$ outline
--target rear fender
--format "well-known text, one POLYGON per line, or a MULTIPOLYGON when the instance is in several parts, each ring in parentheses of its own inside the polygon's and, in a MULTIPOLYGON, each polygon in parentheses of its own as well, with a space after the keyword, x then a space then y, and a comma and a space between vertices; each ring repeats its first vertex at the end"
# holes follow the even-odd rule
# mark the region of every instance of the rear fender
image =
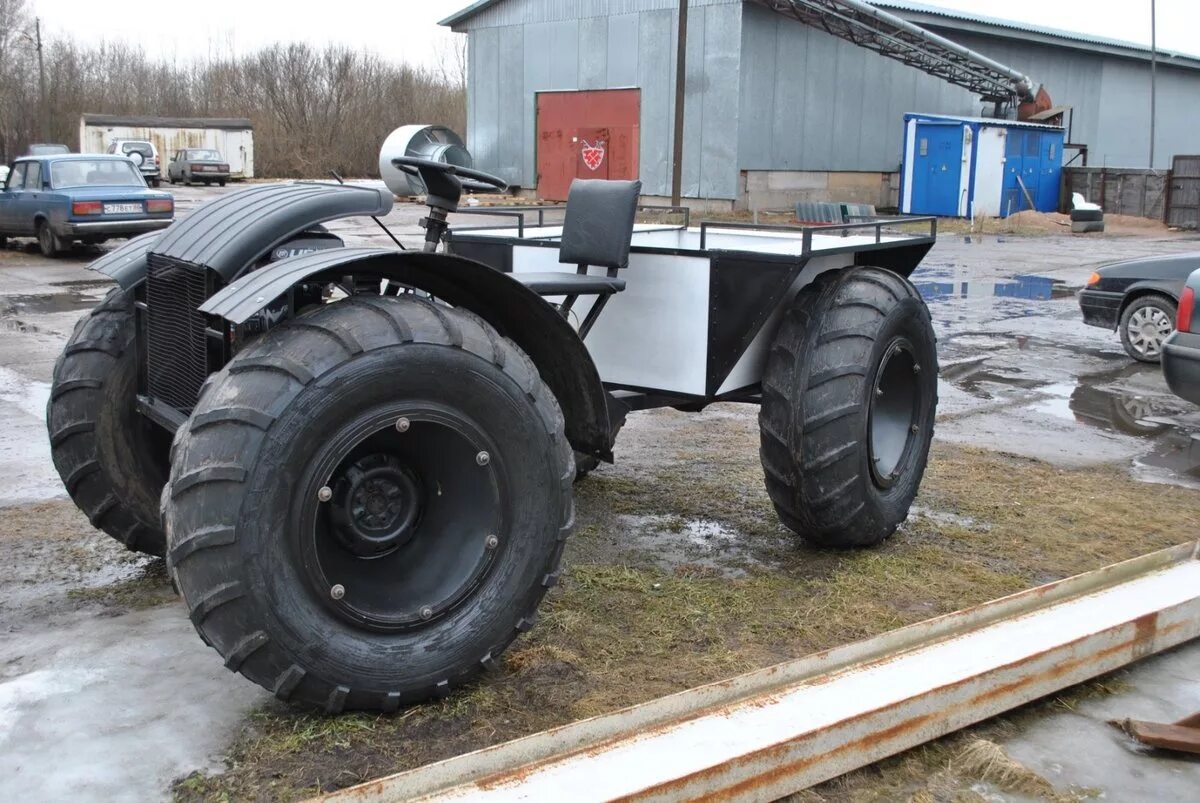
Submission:
POLYGON ((245 275, 210 298, 199 310, 240 326, 301 282, 341 282, 351 276, 358 285, 385 280, 424 291, 454 306, 474 312, 523 349, 533 361, 564 412, 567 438, 575 449, 610 461, 612 442, 606 393, 596 368, 584 344, 564 318, 544 300, 508 275, 475 261, 453 255, 371 248, 343 248, 293 257, 245 275))

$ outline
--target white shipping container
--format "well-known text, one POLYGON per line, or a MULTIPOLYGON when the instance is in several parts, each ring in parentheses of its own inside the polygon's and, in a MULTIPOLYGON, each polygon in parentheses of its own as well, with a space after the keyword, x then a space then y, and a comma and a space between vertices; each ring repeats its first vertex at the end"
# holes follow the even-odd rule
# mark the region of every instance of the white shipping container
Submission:
POLYGON ((252 178, 254 174, 254 149, 252 123, 246 118, 187 118, 129 117, 93 114, 83 114, 80 122, 79 153, 104 153, 112 141, 130 139, 151 141, 158 150, 162 169, 165 176, 167 163, 175 152, 184 148, 216 148, 229 164, 232 178, 252 178))

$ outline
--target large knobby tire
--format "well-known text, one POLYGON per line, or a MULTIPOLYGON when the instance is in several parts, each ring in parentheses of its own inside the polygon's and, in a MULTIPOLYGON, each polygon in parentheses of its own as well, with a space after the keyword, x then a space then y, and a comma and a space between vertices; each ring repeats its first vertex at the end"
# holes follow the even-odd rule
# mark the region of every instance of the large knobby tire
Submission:
POLYGON ((412 297, 357 296, 306 313, 269 331, 237 356, 207 384, 192 416, 176 437, 170 481, 163 494, 169 567, 201 636, 224 657, 226 665, 286 700, 336 712, 349 709, 391 711, 403 704, 446 694, 488 666, 520 632, 532 627, 540 600, 556 581, 564 540, 573 527, 572 481, 575 467, 560 408, 527 355, 474 314, 412 297))
POLYGON ((1119 329, 1122 345, 1128 355, 1137 361, 1156 364, 1161 361, 1163 343, 1173 331, 1177 308, 1173 300, 1163 295, 1154 294, 1140 296, 1127 305, 1120 318, 1119 329))
POLYGON ((910 282, 890 271, 864 267, 825 274, 799 294, 784 315, 771 348, 763 378, 760 417, 761 456, 768 493, 783 523, 804 538, 824 546, 849 547, 873 545, 888 537, 906 517, 925 470, 934 423, 938 372, 935 339, 927 307, 910 282))
POLYGON ((135 410, 138 368, 134 340, 135 324, 132 294, 116 287, 97 307, 79 320, 54 368, 47 418, 53 462, 72 499, 95 526, 134 550, 162 556, 166 540, 160 523, 159 498, 168 473, 169 435, 135 410))

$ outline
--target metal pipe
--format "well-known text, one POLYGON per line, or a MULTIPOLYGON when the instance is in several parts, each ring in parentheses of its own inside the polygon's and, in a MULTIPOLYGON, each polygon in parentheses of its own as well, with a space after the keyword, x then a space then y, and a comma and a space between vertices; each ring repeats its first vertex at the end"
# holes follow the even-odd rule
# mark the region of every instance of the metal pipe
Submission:
POLYGON ((1156 37, 1156 0, 1151 0, 1150 6, 1151 10, 1151 75, 1149 134, 1150 141, 1149 148, 1149 169, 1154 169, 1155 145, 1156 90, 1156 72, 1157 60, 1156 37))
POLYGON ((1036 89, 1030 78, 1020 71, 1001 63, 895 15, 875 7, 861 0, 757 0, 777 10, 779 5, 785 4, 827 15, 838 6, 900 30, 926 43, 951 53, 974 65, 985 68, 1008 78, 1012 83, 1013 92, 1020 100, 1028 102, 1035 100, 1036 89))
POLYGON ((906 31, 924 40, 951 51, 977 64, 1007 75, 1014 83, 1014 88, 1023 101, 1034 101, 1034 90, 1031 80, 1022 72, 1001 63, 908 21, 898 16, 882 10, 860 0, 836 0, 837 3, 847 6, 906 31))
POLYGON ((679 206, 681 202, 681 184, 684 135, 685 93, 686 85, 686 58, 688 11, 688 0, 679 0, 676 77, 675 89, 673 151, 672 158, 672 196, 671 205, 679 206))

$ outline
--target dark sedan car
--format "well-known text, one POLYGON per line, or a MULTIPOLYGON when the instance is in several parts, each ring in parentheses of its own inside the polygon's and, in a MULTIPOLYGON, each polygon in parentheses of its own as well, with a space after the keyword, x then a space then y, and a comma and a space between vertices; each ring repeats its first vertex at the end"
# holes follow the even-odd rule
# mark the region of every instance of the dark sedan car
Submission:
POLYGON ((15 162, 0 193, 0 245, 9 237, 35 237, 43 254, 53 256, 68 249, 74 240, 98 244, 111 237, 128 237, 169 226, 174 219, 174 200, 169 193, 149 189, 134 163, 126 157, 93 154, 77 155, 21 158, 15 162))
POLYGON ((222 157, 219 151, 212 149, 189 148, 180 150, 173 154, 168 165, 167 176, 169 183, 180 181, 189 186, 194 182, 202 182, 208 186, 215 182, 224 187, 230 176, 230 166, 222 157))
POLYGON ((1196 298, 1200 293, 1200 269, 1190 274, 1180 298, 1176 321, 1176 330, 1166 341, 1163 348, 1162 367, 1167 384, 1175 394, 1200 406, 1200 317, 1195 313, 1196 298))
POLYGON ((1129 260, 1103 266, 1094 273, 1078 296, 1085 324, 1119 331, 1123 348, 1135 360, 1152 363, 1159 363, 1164 343, 1173 329, 1176 310, 1187 276, 1200 267, 1200 253, 1185 254, 1129 260))

